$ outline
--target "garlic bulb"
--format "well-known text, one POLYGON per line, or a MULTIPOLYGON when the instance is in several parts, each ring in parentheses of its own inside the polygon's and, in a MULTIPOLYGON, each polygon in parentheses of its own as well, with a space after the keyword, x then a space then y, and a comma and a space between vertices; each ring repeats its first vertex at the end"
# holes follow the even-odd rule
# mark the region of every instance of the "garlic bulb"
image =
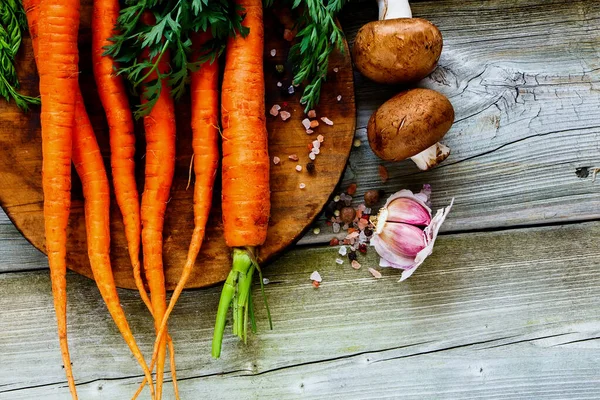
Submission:
POLYGON ((384 207, 380 210, 375 233, 371 239, 371 243, 381 258, 379 266, 398 268, 403 270, 400 281, 407 279, 416 269, 432 252, 434 243, 440 228, 451 208, 454 200, 446 207, 437 211, 436 215, 432 217, 429 201, 431 190, 429 185, 425 185, 420 193, 415 194, 409 190, 402 190, 390 196, 384 207))

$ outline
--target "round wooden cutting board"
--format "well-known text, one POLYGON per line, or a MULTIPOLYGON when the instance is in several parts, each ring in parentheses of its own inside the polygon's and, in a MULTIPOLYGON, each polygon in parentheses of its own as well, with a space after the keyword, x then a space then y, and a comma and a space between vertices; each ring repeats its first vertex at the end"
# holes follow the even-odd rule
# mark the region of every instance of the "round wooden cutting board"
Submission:
MULTIPOLYGON (((342 54, 333 55, 317 112, 319 117, 327 117, 335 123, 332 127, 321 122, 312 135, 307 135, 301 122, 305 115, 299 101, 303 87, 298 87, 292 96, 288 92, 292 75, 286 61, 290 43, 283 39, 284 28, 271 10, 265 10, 265 66, 267 110, 276 103, 291 114, 291 118, 285 122, 268 114, 269 148, 270 157, 278 156, 282 163, 271 166, 271 193, 272 211, 267 241, 260 251, 260 259, 263 263, 298 239, 324 207, 341 176, 351 148, 355 126, 355 107, 352 68, 348 49, 342 54), (310 144, 320 133, 324 138, 312 175, 306 169, 310 144), (286 65, 283 74, 277 74, 276 64, 286 65), (297 163, 287 159, 290 154, 297 154, 300 159, 297 163), (299 189, 299 183, 305 183, 306 189, 299 189), (303 167, 301 172, 296 171, 297 164, 303 167)), ((14 224, 33 245, 43 251, 45 245, 42 207, 43 203, 41 184, 41 144, 39 106, 26 113, 2 100, 0 104, 0 203, 14 224)), ((164 229, 164 250, 167 288, 172 290, 179 278, 186 256, 193 227, 193 212, 192 207, 193 179, 188 189, 189 168, 192 156, 189 100, 184 99, 177 105, 177 155, 175 176, 164 229)), ((225 244, 222 234, 219 179, 217 179, 213 208, 202 249, 187 287, 196 288, 215 284, 225 280, 230 268, 230 250, 225 244)), ((80 35, 81 85, 87 109, 102 149, 107 169, 110 173, 108 134, 104 113, 97 94, 91 69, 90 40, 91 2, 83 2, 80 35)), ((68 234, 68 268, 92 278, 87 255, 86 238, 81 185, 73 169, 72 209, 68 234)), ((113 197, 111 209, 112 246, 111 255, 117 286, 125 288, 135 288, 120 213, 113 197)), ((25 39, 18 66, 23 92, 36 95, 38 82, 30 41, 25 39)), ((143 127, 138 123, 136 127, 138 134, 138 181, 143 185, 144 153, 143 127)))

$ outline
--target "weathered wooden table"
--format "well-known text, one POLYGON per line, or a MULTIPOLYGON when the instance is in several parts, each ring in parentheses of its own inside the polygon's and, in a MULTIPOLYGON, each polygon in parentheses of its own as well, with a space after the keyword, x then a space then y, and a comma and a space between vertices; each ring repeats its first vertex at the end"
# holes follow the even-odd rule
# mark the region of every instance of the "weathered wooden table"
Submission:
MULTIPOLYGON (((336 250, 325 245, 333 235, 321 220, 321 234, 308 233, 299 244, 264 269, 275 330, 269 332, 263 308, 258 307, 259 331, 245 347, 228 334, 220 361, 210 359, 210 344, 219 288, 184 292, 170 323, 177 350, 179 385, 184 399, 316 398, 499 399, 600 399, 600 182, 594 183, 591 170, 600 166, 600 3, 595 0, 566 1, 548 0, 452 0, 413 2, 414 14, 434 21, 444 33, 445 47, 439 68, 421 84, 446 93, 456 108, 456 123, 444 141, 454 149, 442 167, 420 174, 412 163, 386 164, 391 179, 382 184, 377 170, 380 163, 366 145, 365 125, 371 113, 397 90, 372 84, 356 76, 358 111, 357 135, 364 145, 353 150, 341 188, 356 181, 359 195, 372 188, 383 188, 389 193, 402 188, 418 189, 423 182, 433 185, 434 209, 456 200, 432 257, 408 280, 398 284, 399 271, 383 270, 384 279, 374 280, 364 268, 378 264, 372 248, 359 271, 335 263, 336 250), (308 276, 317 269, 325 279, 318 290, 313 289, 308 276)), ((56 336, 46 259, 0 214, 0 399, 69 398, 56 336)), ((113 325, 92 281, 70 272, 69 277, 69 338, 80 398, 129 399, 141 381, 139 369, 113 325)), ((153 327, 135 291, 122 290, 119 295, 143 350, 149 353, 153 339, 153 327)), ((360 25, 377 17, 374 3, 350 3, 341 19, 351 41, 360 25)))

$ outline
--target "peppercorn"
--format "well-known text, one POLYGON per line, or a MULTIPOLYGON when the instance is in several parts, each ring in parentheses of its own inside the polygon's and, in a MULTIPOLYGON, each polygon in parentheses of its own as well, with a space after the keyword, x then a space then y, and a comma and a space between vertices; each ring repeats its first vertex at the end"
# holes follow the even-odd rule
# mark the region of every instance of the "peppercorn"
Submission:
POLYGON ((367 245, 363 243, 361 244, 359 244, 359 249, 358 249, 361 253, 366 254, 367 252, 367 245))
POLYGON ((348 253, 348 257, 350 261, 352 261, 357 260, 357 256, 356 251, 351 251, 348 253))
POLYGON ((376 205, 379 202, 380 198, 380 192, 376 190, 367 190, 364 195, 365 205, 368 207, 372 207, 376 205))
POLYGON ((314 173, 316 168, 314 163, 312 162, 308 162, 306 165, 306 169, 309 174, 313 174, 314 173))
POLYGON ((373 230, 368 227, 366 227, 363 231, 365 235, 365 236, 369 237, 373 235, 373 230))
POLYGON ((335 238, 332 238, 330 242, 329 243, 330 246, 335 246, 339 245, 339 239, 335 238))
POLYGON ((354 220, 356 216, 356 210, 355 210, 351 207, 343 207, 340 211, 340 217, 342 221, 343 222, 347 224, 351 224, 354 220))

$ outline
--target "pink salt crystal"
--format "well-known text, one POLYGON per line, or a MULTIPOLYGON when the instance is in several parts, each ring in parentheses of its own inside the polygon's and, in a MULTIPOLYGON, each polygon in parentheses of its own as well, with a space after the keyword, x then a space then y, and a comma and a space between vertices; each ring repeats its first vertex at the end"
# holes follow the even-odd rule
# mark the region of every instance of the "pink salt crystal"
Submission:
POLYGON ((362 218, 360 218, 358 222, 358 227, 360 230, 364 230, 368 225, 368 221, 366 219, 362 218))
POLYGON ((366 205, 364 203, 360 204, 357 208, 357 211, 361 211, 361 212, 365 210, 366 209, 366 205))
POLYGON ((350 240, 346 239, 344 239, 342 243, 345 245, 349 245, 350 244, 350 240))
POLYGON ((311 134, 315 132, 311 129, 307 129, 306 132, 309 136, 311 134))
POLYGON ((271 57, 275 57, 276 53, 277 53, 276 49, 271 49, 270 53, 271 57))
POLYGON ((285 111, 281 111, 280 114, 281 119, 284 121, 288 120, 291 116, 291 114, 289 112, 285 111))
POLYGON ((319 149, 317 148, 321 148, 320 147, 321 142, 319 140, 315 140, 312 142, 313 148, 319 149))
POLYGON ((308 130, 310 127, 311 129, 311 121, 307 118, 306 118, 302 120, 302 125, 303 123, 304 128, 308 130))
POLYGON ((298 165, 295 167, 296 171, 301 172, 302 170, 302 166, 300 165, 298 165))
POLYGON ((340 95, 337 96, 337 101, 340 102, 342 98, 342 96, 340 95))
POLYGON ((310 280, 318 282, 322 282, 322 278, 318 271, 314 271, 310 276, 310 280))
POLYGON ((357 270, 361 268, 361 264, 356 260, 352 260, 351 266, 356 270, 357 270))
POLYGON ((307 186, 303 183, 300 183, 299 186, 300 189, 303 189, 307 186))
POLYGON ((382 278, 382 274, 378 271, 372 268, 368 268, 368 270, 372 275, 374 278, 378 279, 382 278))
POLYGON ((318 134, 317 139, 321 144, 324 140, 324 139, 323 135, 319 135, 318 134))
POLYGON ((346 236, 346 239, 350 239, 349 240, 357 238, 359 236, 359 232, 355 231, 351 233, 346 236))
POLYGON ((378 168, 380 177, 383 183, 386 183, 389 177, 388 172, 385 166, 381 165, 380 164, 378 168))
POLYGON ((334 124, 333 121, 332 121, 326 117, 321 117, 321 120, 326 124, 330 126, 332 126, 334 124))
POLYGON ((313 148, 312 151, 315 155, 318 155, 320 153, 320 149, 318 148, 313 148))
POLYGON ((334 70, 333 71, 336 73, 340 70, 338 69, 340 68, 336 67, 332 69, 334 70))
POLYGON ((314 110, 309 110, 307 114, 308 118, 316 118, 316 111, 314 110))
POLYGON ((284 32, 283 36, 286 41, 291 41, 294 39, 294 35, 293 31, 289 29, 285 29, 284 32))
POLYGON ((296 154, 292 154, 288 156, 289 159, 293 161, 298 161, 299 159, 299 158, 296 154))
POLYGON ((315 160, 316 156, 314 152, 310 152, 312 153, 309 153, 309 159, 311 160, 315 160))
POLYGON ((272 116, 277 116, 279 114, 279 110, 282 108, 277 104, 276 104, 271 107, 270 111, 269 111, 272 116))
POLYGON ((283 83, 282 85, 282 82, 277 82, 277 87, 282 87, 283 83))
POLYGON ((310 122, 310 128, 315 128, 319 126, 319 122, 315 120, 311 121, 310 122))
POLYGON ((280 163, 281 159, 279 157, 275 156, 273 158, 273 163, 276 165, 280 163))

